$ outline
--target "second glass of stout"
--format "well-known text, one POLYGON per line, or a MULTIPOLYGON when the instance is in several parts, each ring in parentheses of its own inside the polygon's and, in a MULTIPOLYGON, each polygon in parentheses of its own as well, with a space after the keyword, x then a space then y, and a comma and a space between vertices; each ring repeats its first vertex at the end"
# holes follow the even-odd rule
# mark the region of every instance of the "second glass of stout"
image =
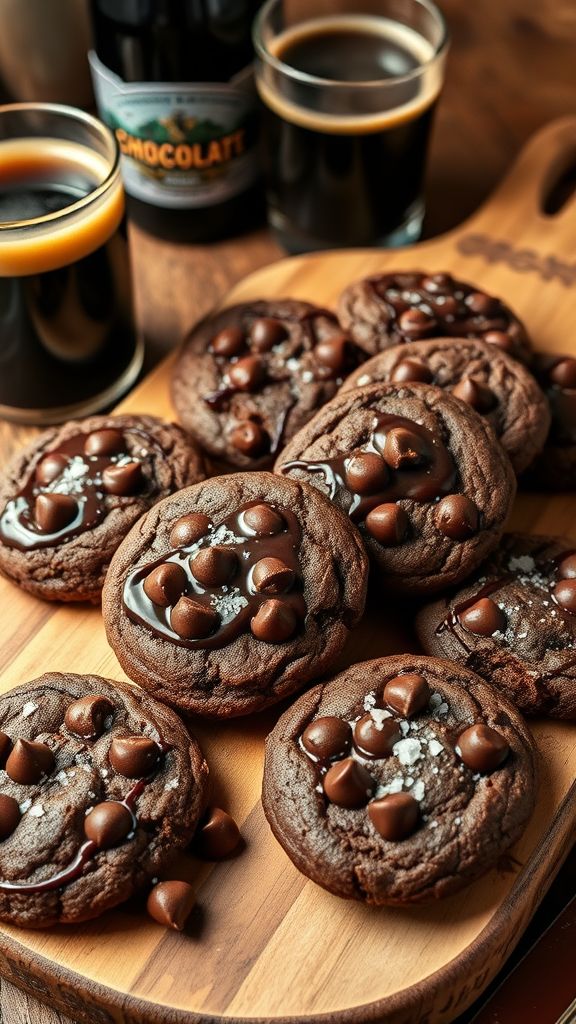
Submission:
POLYGON ((135 381, 143 362, 143 338, 133 330, 130 268, 126 241, 120 229, 125 208, 116 140, 107 127, 92 116, 74 108, 52 104, 23 104, 0 106, 0 417, 23 423, 48 424, 93 412, 115 402, 135 381))
POLYGON ((448 38, 443 15, 429 0, 269 0, 256 20, 254 31, 257 84, 264 108, 264 154, 270 224, 280 243, 291 253, 347 246, 398 246, 418 239, 424 214, 423 179, 428 141, 436 102, 442 85, 448 38))

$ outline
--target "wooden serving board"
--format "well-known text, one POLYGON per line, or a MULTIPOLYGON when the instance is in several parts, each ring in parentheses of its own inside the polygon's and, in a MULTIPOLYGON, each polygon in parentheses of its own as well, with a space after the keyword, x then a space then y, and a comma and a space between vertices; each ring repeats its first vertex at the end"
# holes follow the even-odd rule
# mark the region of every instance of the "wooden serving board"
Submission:
MULTIPOLYGON (((422 908, 373 910, 332 896, 300 876, 269 832, 259 801, 264 739, 278 712, 274 712, 222 724, 193 723, 211 766, 215 800, 227 807, 240 823, 247 848, 237 858, 211 867, 183 855, 172 874, 190 879, 196 886, 199 906, 186 935, 170 934, 147 918, 140 904, 132 903, 83 926, 35 932, 0 926, 0 971, 10 980, 82 1021, 168 1024, 265 1021, 278 1022, 429 1024, 450 1021, 480 994, 513 948, 573 841, 576 817, 576 726, 545 721, 532 723, 542 758, 542 780, 536 811, 523 838, 492 872, 456 897, 422 908)), ((457 231, 403 252, 350 251, 286 259, 247 278, 227 297, 229 302, 259 297, 294 296, 332 306, 343 286, 362 275, 385 269, 448 270, 508 299, 527 323, 536 345, 542 350, 574 352, 576 308, 576 200, 552 217, 541 214, 543 198, 560 171, 576 157, 576 118, 551 124, 528 145, 508 178, 476 216, 457 231)), ((92 672, 119 679, 125 678, 106 642, 99 610, 85 607, 57 607, 41 603, 0 579, 3 608, 0 654, 1 691, 49 670, 92 672)), ((414 641, 383 595, 349 642, 342 664, 412 648, 414 641)), ((576 496, 520 496, 513 513, 513 527, 576 536, 576 496)), ((123 403, 122 410, 172 416, 168 391, 170 359, 123 403)))

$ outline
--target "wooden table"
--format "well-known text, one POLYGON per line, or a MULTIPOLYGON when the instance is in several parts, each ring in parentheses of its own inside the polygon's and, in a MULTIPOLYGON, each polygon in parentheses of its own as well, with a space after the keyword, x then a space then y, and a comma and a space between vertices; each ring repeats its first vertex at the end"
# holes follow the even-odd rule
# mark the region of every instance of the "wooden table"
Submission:
MULTIPOLYGON (((574 51, 576 44, 576 7, 571 0, 544 0, 527 5, 524 0, 484 0, 475 4, 454 0, 440 0, 453 36, 446 86, 437 116, 429 168, 426 233, 432 236, 460 222, 486 196, 529 135, 548 120, 576 110, 574 51)), ((281 257, 282 253, 263 228, 248 236, 207 247, 180 247, 156 241, 133 229, 131 234, 138 314, 149 345, 148 366, 174 345, 190 325, 208 311, 235 281, 257 268, 281 257)), ((68 1019, 1 980, 0 985, 0 1024, 72 1024, 68 1019)), ((0 422, 0 454, 3 459, 32 432, 0 422)))

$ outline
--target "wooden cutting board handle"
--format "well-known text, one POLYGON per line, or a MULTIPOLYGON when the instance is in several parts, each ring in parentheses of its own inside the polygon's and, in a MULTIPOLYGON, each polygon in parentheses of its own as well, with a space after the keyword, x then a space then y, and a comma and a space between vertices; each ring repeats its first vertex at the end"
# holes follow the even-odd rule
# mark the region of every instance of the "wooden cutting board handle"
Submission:
POLYGON ((486 233, 491 237, 500 237, 540 249, 546 241, 551 242, 555 255, 576 257, 576 192, 570 196, 557 213, 547 214, 544 209, 547 198, 562 175, 576 166, 576 117, 566 117, 550 123, 530 139, 501 183, 473 216, 454 231, 455 236, 472 232, 486 233))

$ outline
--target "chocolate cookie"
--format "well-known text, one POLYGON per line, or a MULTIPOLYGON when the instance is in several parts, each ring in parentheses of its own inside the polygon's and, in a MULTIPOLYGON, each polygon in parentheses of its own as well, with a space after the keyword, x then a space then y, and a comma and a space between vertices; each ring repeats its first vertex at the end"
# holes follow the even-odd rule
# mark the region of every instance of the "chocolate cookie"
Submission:
POLYGON ((567 491, 576 490, 576 359, 568 356, 537 355, 535 360, 534 371, 548 401, 551 417, 551 426, 542 454, 533 463, 526 477, 526 484, 549 490, 567 491))
POLYGON ((479 338, 508 352, 516 358, 528 363, 531 353, 531 347, 523 324, 503 301, 481 291, 474 285, 456 280, 448 273, 399 272, 370 276, 349 286, 341 295, 338 307, 340 323, 358 345, 371 354, 397 344, 433 337, 479 338))
POLYGON ((119 416, 96 416, 47 430, 14 458, 0 479, 0 570, 22 588, 45 600, 98 602, 109 561, 116 548, 140 516, 164 496, 205 478, 203 461, 195 445, 179 427, 150 416, 123 415, 119 416))
POLYGON ((515 493, 515 479, 509 460, 484 420, 472 408, 438 388, 423 384, 378 384, 340 393, 289 444, 275 466, 277 471, 313 485, 327 495, 357 523, 367 548, 385 583, 407 593, 424 593, 441 590, 466 577, 496 545, 501 534, 515 493))
POLYGON ((151 510, 130 533, 112 560, 102 598, 107 637, 126 673, 162 699, 188 711, 211 717, 231 717, 259 710, 297 690, 329 668, 339 654, 351 628, 358 622, 364 607, 367 572, 366 558, 360 536, 340 511, 314 489, 264 472, 221 476, 176 494, 151 510))
MULTIPOLYGON (((550 424, 550 416, 545 397, 533 376, 520 363, 505 352, 477 339, 443 338, 424 341, 408 342, 380 352, 348 377, 341 391, 381 381, 396 383, 425 382, 450 391, 481 414, 490 424, 508 455, 516 473, 522 472, 542 449, 550 424)), ((576 428, 576 401, 574 422, 576 428)))
POLYGON ((422 645, 428 653, 451 658, 475 671, 500 690, 526 714, 574 720, 576 715, 576 545, 569 540, 531 535, 511 534, 505 537, 490 559, 462 589, 427 606, 417 616, 417 628, 422 645))
POLYGON ((0 759, 2 767, 0 802, 0 919, 24 927, 42 927, 88 920, 123 901, 153 877, 192 836, 204 806, 208 770, 199 747, 175 714, 138 689, 96 676, 50 673, 0 696, 0 759))
POLYGON ((454 893, 493 866, 504 851, 520 837, 534 806, 537 781, 535 748, 529 732, 514 708, 471 672, 449 662, 413 655, 401 655, 357 664, 303 695, 283 714, 267 740, 262 801, 272 831, 292 861, 306 875, 334 894, 379 905, 423 902, 454 893))
POLYGON ((363 354, 343 333, 335 314, 305 302, 287 299, 255 302, 231 307, 204 321, 193 330, 183 346, 172 376, 172 397, 181 421, 208 454, 218 460, 243 469, 263 468, 269 465, 284 445, 338 389, 346 375, 357 366, 363 354))

